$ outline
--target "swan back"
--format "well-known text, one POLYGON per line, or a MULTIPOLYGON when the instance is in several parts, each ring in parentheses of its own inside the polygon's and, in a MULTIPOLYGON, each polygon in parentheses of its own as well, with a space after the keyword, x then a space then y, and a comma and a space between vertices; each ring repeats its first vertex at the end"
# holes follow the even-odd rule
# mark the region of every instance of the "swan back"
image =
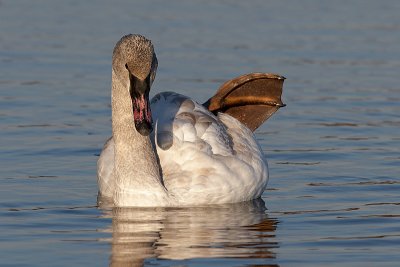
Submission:
POLYGON ((249 200, 259 197, 265 189, 268 179, 268 171, 264 156, 251 131, 237 120, 228 115, 220 113, 217 117, 202 106, 189 98, 178 94, 168 92, 156 95, 152 100, 153 115, 157 124, 154 139, 162 170, 164 184, 170 194, 174 195, 179 205, 197 205, 230 203, 249 200))

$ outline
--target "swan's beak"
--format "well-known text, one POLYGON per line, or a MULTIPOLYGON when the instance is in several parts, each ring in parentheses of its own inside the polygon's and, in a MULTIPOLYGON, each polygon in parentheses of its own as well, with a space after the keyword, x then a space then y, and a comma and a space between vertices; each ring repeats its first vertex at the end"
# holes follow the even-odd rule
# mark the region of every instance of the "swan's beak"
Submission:
POLYGON ((133 75, 129 71, 130 86, 129 91, 130 89, 130 94, 132 102, 133 110, 134 121, 136 130, 143 136, 147 136, 151 133, 153 129, 152 124, 152 118, 149 101, 150 81, 150 75, 145 80, 141 80, 133 75))

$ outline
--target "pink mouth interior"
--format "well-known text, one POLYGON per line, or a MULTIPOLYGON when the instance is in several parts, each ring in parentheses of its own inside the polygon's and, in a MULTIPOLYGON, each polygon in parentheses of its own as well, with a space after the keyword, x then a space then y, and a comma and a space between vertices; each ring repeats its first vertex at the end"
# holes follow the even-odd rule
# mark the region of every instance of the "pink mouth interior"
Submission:
POLYGON ((143 94, 138 98, 132 98, 133 106, 134 119, 136 123, 139 123, 145 120, 146 121, 149 123, 153 122, 152 121, 152 118, 150 108, 148 102, 143 94))

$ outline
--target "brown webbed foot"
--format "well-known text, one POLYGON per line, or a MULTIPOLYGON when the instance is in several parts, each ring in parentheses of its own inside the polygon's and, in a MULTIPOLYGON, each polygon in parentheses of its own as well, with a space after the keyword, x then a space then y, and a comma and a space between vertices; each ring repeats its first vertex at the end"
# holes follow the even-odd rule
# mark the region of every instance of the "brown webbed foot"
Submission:
POLYGON ((266 73, 252 73, 237 77, 224 83, 218 90, 215 95, 202 105, 206 107, 215 114, 219 112, 227 113, 244 124, 250 129, 254 131, 275 112, 281 107, 285 106, 281 100, 282 88, 285 77, 276 74, 266 73))

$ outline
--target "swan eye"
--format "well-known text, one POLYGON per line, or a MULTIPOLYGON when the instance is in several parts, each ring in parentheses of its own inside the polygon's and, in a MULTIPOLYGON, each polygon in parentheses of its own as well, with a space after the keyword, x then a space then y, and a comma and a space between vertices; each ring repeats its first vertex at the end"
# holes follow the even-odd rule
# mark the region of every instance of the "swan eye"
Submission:
POLYGON ((129 71, 127 63, 125 64, 125 68, 129 71))
POLYGON ((150 85, 151 83, 151 79, 152 73, 150 72, 146 78, 147 79, 145 79, 148 84, 150 85))

